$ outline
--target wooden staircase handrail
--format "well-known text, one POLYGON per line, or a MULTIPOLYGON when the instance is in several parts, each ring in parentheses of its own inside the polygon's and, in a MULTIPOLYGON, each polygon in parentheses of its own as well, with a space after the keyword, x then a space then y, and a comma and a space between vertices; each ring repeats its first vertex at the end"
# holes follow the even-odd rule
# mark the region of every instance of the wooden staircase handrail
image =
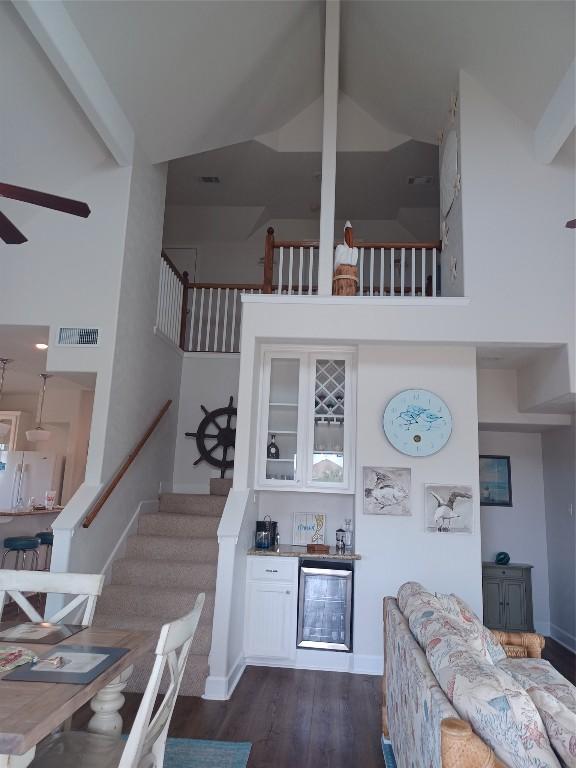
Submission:
POLYGON ((165 403, 133 449, 132 449, 111 479, 100 492, 91 506, 88 513, 82 523, 82 528, 88 528, 94 520, 121 480, 152 434, 172 404, 172 400, 168 399, 165 403))

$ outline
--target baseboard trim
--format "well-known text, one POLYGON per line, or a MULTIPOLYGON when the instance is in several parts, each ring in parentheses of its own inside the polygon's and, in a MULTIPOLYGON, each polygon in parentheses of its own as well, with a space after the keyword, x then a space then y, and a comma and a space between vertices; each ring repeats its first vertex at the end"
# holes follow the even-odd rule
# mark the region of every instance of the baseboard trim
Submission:
POLYGON ((246 663, 243 657, 239 657, 228 676, 222 677, 209 675, 206 682, 205 691, 202 698, 208 700, 228 700, 234 691, 246 667, 246 663))
POLYGON ((383 656, 361 655, 326 651, 321 652, 299 649, 294 662, 285 659, 254 657, 248 657, 245 661, 246 665, 308 670, 313 671, 342 672, 354 674, 361 674, 379 676, 383 674, 383 656))
POLYGON ((152 500, 145 500, 140 502, 121 535, 101 571, 108 579, 110 569, 114 561, 119 555, 121 550, 124 546, 126 539, 131 532, 137 521, 141 513, 145 510, 149 513, 158 511, 159 505, 159 501, 156 499, 152 500))
POLYGON ((576 654, 576 638, 572 635, 556 625, 552 623, 550 625, 550 636, 556 641, 566 648, 576 654))

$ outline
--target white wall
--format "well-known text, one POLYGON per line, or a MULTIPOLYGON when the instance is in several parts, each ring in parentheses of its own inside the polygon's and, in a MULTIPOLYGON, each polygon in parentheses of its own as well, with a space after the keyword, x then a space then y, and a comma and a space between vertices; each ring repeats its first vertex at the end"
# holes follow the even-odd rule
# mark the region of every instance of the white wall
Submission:
MULTIPOLYGON (((501 335, 523 337, 535 342, 543 337, 570 345, 570 358, 574 361, 574 235, 563 226, 575 207, 574 163, 562 160, 547 166, 539 163, 534 156, 532 131, 478 82, 464 71, 460 73, 460 103, 463 229, 465 294, 473 298, 476 311, 476 334, 484 333, 485 340, 498 341, 501 335)), ((565 381, 566 392, 576 390, 575 381, 565 381)))
POLYGON ((542 436, 546 511, 546 527, 549 562, 550 604, 550 615, 551 635, 576 652, 576 476, 576 429, 574 424, 570 427, 560 428, 546 432, 542 436))
MULTIPOLYGON (((484 429, 495 428, 518 428, 530 430, 571 424, 569 414, 553 413, 536 413, 521 411, 518 402, 519 377, 516 369, 483 369, 478 369, 478 417, 479 423, 484 429)), ((522 378, 528 378, 528 372, 523 371, 522 378)))
MULTIPOLYGON (((208 493, 210 477, 220 477, 220 470, 204 462, 195 467, 192 463, 200 457, 195 438, 185 438, 185 432, 195 432, 204 415, 201 409, 202 404, 210 411, 227 406, 230 396, 234 396, 234 404, 237 405, 239 366, 239 354, 198 353, 185 353, 182 363, 182 373, 180 386, 173 483, 174 491, 180 493, 208 493)), ((226 476, 231 478, 232 472, 228 469, 226 476)), ((214 443, 208 442, 208 448, 214 443)))
POLYGON ((363 657, 382 657, 382 598, 387 595, 395 595, 400 585, 407 580, 419 580, 432 591, 457 592, 481 615, 482 607, 478 475, 478 441, 476 409, 476 367, 474 350, 469 348, 401 346, 382 345, 360 345, 358 361, 358 401, 356 501, 356 549, 363 557, 356 567, 354 634, 354 654, 363 657), (435 455, 425 458, 409 458, 397 452, 385 438, 381 425, 382 414, 389 399, 399 391, 411 387, 428 388, 444 399, 451 411, 454 423, 453 432, 446 446, 435 455), (424 483, 470 484, 474 490, 475 527, 472 535, 444 535, 426 533, 424 518, 424 483), (362 466, 410 467, 412 471, 412 516, 403 518, 366 515, 362 513, 362 466))
POLYGON ((74 536, 70 570, 100 571, 135 512, 140 500, 157 498, 161 486, 171 489, 181 369, 181 351, 154 334, 166 175, 166 165, 151 166, 139 159, 133 166, 119 302, 118 319, 102 474, 107 481, 144 432, 167 399, 174 400, 171 408, 124 478, 89 529, 79 529, 74 536))
POLYGON ((508 551, 512 562, 534 565, 532 572, 534 622, 536 631, 548 635, 550 626, 548 562, 542 457, 542 442, 540 433, 499 432, 479 431, 479 454, 510 456, 513 507, 481 507, 482 559, 493 563, 497 551, 508 551))

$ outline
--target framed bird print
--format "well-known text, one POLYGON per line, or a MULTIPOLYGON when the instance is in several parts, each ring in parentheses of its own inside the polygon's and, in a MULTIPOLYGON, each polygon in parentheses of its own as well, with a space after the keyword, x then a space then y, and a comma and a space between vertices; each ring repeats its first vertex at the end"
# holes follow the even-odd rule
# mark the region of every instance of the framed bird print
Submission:
POLYGON ((410 501, 411 491, 411 468, 397 468, 363 467, 364 514, 399 516, 408 516, 412 514, 410 501))
POLYGON ((452 429, 452 418, 449 408, 442 399, 430 391, 421 389, 408 389, 399 393, 390 400, 385 409, 382 422, 384 433, 394 448, 406 455, 415 457, 432 455, 441 449, 449 439, 452 429))
POLYGON ((473 492, 471 486, 463 485, 436 485, 426 484, 425 489, 425 504, 426 530, 431 533, 446 534, 473 534, 474 522, 473 492))

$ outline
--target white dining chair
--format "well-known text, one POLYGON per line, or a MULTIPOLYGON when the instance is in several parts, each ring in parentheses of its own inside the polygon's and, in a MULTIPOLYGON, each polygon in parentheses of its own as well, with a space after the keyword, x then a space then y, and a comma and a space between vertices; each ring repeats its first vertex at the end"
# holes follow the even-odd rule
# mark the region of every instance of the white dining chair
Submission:
POLYGON ((75 623, 87 626, 91 625, 96 605, 96 600, 102 591, 105 575, 97 574, 65 573, 54 573, 42 571, 32 571, 0 569, 0 620, 1 620, 6 598, 12 598, 28 618, 34 622, 48 621, 55 624, 71 617, 75 623), (74 596, 72 600, 51 615, 42 617, 28 599, 29 594, 41 593, 74 596))
POLYGON ((52 735, 38 745, 36 755, 29 768, 159 768, 163 765, 168 729, 178 694, 186 663, 204 604, 205 596, 203 592, 197 597, 194 607, 190 613, 162 627, 155 652, 156 659, 130 734, 125 742, 119 738, 83 732, 70 731, 52 735), (154 707, 164 671, 167 666, 169 674, 169 683, 167 691, 153 716, 154 707))

